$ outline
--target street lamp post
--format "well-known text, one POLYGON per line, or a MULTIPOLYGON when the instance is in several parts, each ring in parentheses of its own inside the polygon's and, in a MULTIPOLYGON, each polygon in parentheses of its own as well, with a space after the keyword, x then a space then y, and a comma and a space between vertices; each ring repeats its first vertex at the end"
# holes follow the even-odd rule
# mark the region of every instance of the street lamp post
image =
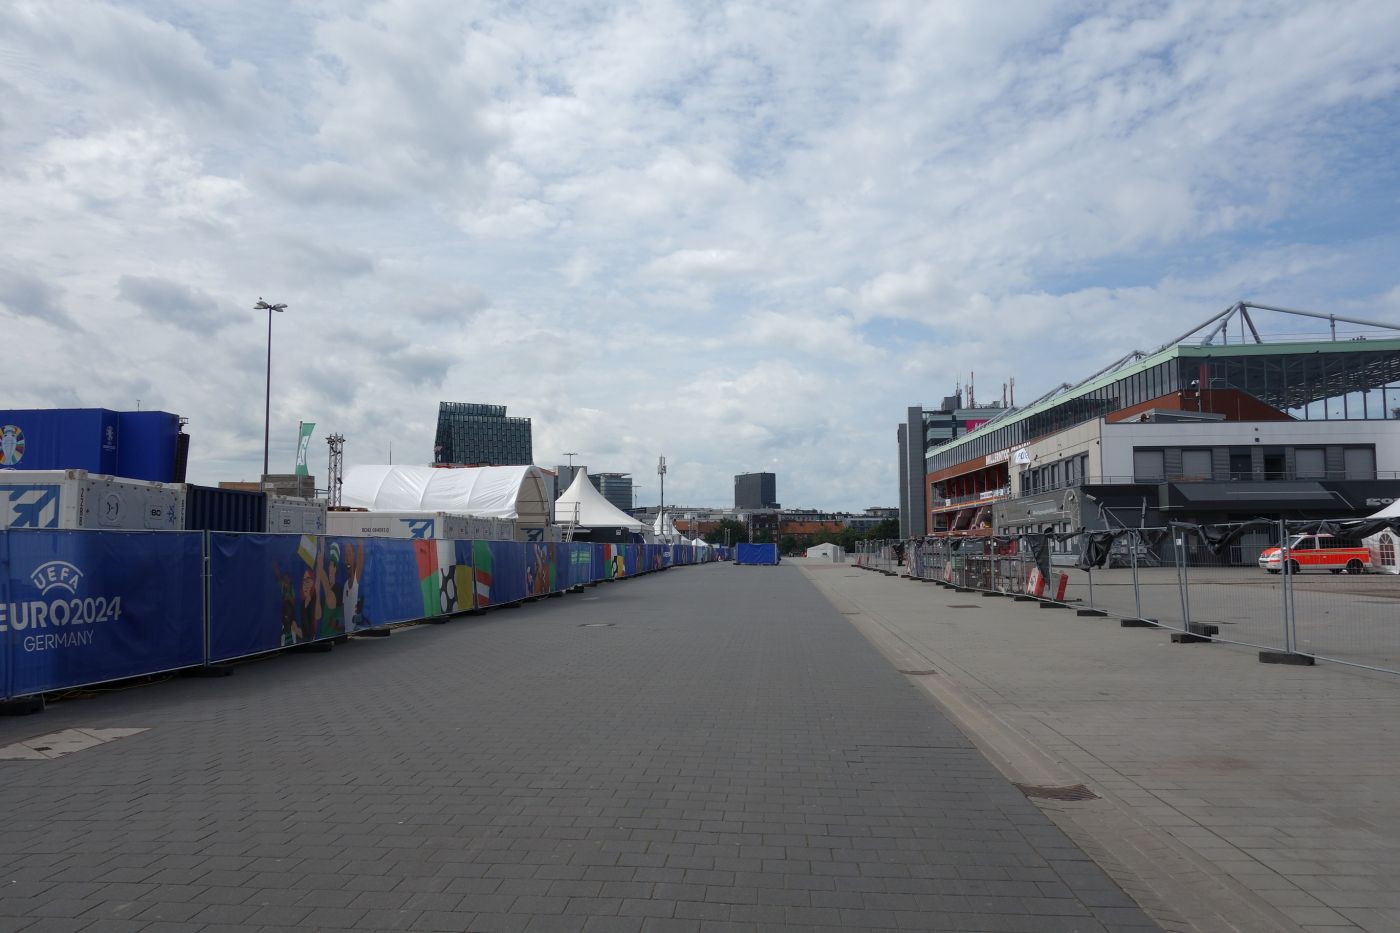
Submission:
POLYGON ((265 478, 268 474, 270 407, 271 344, 272 338, 272 312, 282 313, 288 306, 284 303, 268 304, 260 296, 254 310, 268 310, 267 372, 265 398, 265 427, 263 467, 261 480, 265 483, 265 478))

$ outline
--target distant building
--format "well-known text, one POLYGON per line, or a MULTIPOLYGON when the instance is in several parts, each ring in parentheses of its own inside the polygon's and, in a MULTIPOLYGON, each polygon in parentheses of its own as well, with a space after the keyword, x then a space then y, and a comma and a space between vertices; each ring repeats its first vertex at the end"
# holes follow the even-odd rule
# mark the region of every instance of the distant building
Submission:
POLYGON ((533 461, 531 422, 530 418, 506 417, 506 406, 469 403, 440 402, 433 463, 441 465, 531 465, 533 461))
POLYGON ((629 473, 602 473, 594 474, 590 473, 589 478, 602 495, 614 506, 623 511, 629 511, 633 506, 633 484, 629 473))
MULTIPOLYGON (((572 484, 576 473, 581 470, 587 470, 586 465, 580 464, 576 465, 556 465, 554 469, 557 479, 553 498, 558 499, 572 484)), ((590 475, 590 479, 596 487, 598 482, 590 475)))
POLYGON ((742 474, 734 476, 735 510, 752 509, 769 509, 778 507, 775 474, 764 472, 742 474))
POLYGON ((897 442, 899 450, 899 508, 900 536, 905 539, 920 538, 929 533, 927 492, 925 463, 928 451, 978 428, 991 419, 1002 415, 1007 409, 998 404, 982 407, 963 407, 961 390, 944 399, 939 409, 931 410, 918 406, 908 407, 905 421, 897 426, 897 442))
MULTIPOLYGON (((1292 330, 1276 338, 1264 338, 1248 313, 1249 309, 1298 314, 1239 303, 1186 335, 1151 352, 1136 350, 1077 382, 1064 382, 1026 406, 979 413, 982 424, 925 446, 923 473, 926 535, 953 539, 1139 527, 1162 528, 1173 522, 1224 524, 1265 517, 1301 520, 1367 516, 1400 497, 1400 420, 1388 394, 1400 387, 1400 334, 1336 340, 1324 332, 1305 340, 1292 330), (1224 340, 1235 317, 1254 339, 1224 340)), ((1233 565, 1254 566, 1263 548, 1278 543, 1275 531, 1260 528, 1240 537, 1220 559, 1233 565)), ((1050 544, 1053 557, 1072 562, 1079 541, 1068 537, 1050 544)), ((1153 558, 1171 561, 1174 538, 1167 536, 1153 558)))

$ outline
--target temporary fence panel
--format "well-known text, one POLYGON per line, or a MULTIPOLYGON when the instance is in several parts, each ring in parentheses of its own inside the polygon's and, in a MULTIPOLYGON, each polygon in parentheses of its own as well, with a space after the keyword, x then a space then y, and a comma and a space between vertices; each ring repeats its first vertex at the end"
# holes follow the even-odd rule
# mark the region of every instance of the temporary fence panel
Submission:
POLYGON ((202 568, 202 534, 175 533, 15 530, 0 533, 0 566, 5 567, 0 607, 0 689, 7 696, 21 696, 200 665, 204 656, 202 568))
POLYGON ((319 536, 211 534, 210 658, 218 661, 344 635, 377 626, 472 608, 473 581, 470 543, 319 536))
POLYGON ((501 541, 479 541, 472 543, 475 568, 475 591, 477 608, 509 604, 524 599, 527 591, 527 559, 525 546, 517 542, 501 541))
POLYGON ((526 597, 546 596, 558 591, 557 560, 557 545, 551 542, 540 541, 523 544, 526 554, 526 597))
POLYGON ((27 695, 234 659, 349 634, 383 625, 509 603, 570 589, 612 575, 620 577, 702 559, 694 547, 575 543, 442 540, 211 532, 152 532, 26 529, 0 531, 0 584, 0 696, 27 695))
POLYGON ((0 474, 0 526, 18 528, 127 530, 184 530, 185 491, 182 484, 163 484, 87 473, 82 470, 7 472, 0 474))

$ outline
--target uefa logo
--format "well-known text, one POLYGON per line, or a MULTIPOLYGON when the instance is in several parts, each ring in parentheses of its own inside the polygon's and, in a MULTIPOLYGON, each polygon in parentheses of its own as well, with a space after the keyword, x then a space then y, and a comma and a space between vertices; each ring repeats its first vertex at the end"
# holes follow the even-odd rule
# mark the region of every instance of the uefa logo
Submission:
POLYGON ((36 568, 30 577, 31 582, 39 591, 41 595, 46 595, 50 589, 57 588, 67 591, 71 595, 76 595, 78 586, 83 577, 82 571, 71 563, 61 560, 54 560, 45 563, 36 568))
POLYGON ((0 466, 9 467, 17 465, 24 455, 25 441, 22 430, 16 425, 7 424, 0 428, 0 466))

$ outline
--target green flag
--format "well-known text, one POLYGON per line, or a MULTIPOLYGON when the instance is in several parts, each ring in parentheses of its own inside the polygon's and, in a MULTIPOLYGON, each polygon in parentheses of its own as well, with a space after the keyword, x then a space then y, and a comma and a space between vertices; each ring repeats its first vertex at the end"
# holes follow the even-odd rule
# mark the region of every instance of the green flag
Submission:
POLYGON ((296 460, 295 475, 304 476, 308 475, 307 459, 309 448, 310 439, 315 427, 315 422, 300 422, 300 434, 296 460))

